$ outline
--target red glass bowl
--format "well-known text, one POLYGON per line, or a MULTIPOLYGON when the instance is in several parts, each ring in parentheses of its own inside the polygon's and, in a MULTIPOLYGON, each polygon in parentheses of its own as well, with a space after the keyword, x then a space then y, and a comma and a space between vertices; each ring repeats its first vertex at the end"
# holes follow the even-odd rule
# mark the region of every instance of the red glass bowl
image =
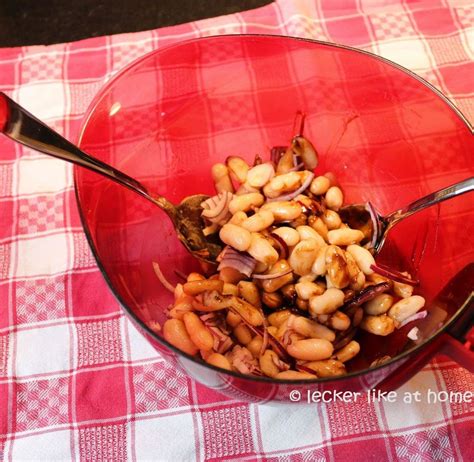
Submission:
MULTIPOLYGON (((118 74, 95 98, 84 121, 79 142, 83 149, 143 182, 150 189, 177 203, 187 195, 213 192, 210 167, 230 155, 240 155, 250 162, 257 153, 267 158, 271 146, 289 144, 297 111, 306 113, 305 135, 313 141, 321 160, 316 172, 334 171, 343 187, 347 202, 371 202, 385 214, 423 195, 474 175, 472 128, 452 104, 430 85, 405 69, 379 57, 347 47, 287 37, 243 35, 210 37, 181 43, 143 56, 118 74)), ((199 381, 234 397, 256 401, 287 400, 289 389, 350 390, 396 387, 405 381, 442 347, 458 351, 458 359, 472 368, 471 352, 457 348, 445 332, 472 318, 471 292, 474 285, 474 225, 471 195, 466 195, 421 213, 396 227, 380 261, 415 272, 421 281, 420 292, 426 297, 430 315, 418 324, 421 340, 413 343, 405 335, 413 324, 386 338, 361 335, 362 353, 348 366, 350 373, 342 378, 300 382, 279 382, 222 371, 180 352, 146 326, 149 320, 165 321, 164 311, 173 299, 155 278, 151 262, 158 261, 170 282, 179 282, 175 269, 186 273, 197 266, 175 237, 172 225, 164 213, 137 195, 89 171, 75 167, 75 181, 78 204, 89 243, 108 284, 139 329, 160 353, 199 381), (368 369, 370 362, 386 354, 393 358, 382 366, 368 369)))

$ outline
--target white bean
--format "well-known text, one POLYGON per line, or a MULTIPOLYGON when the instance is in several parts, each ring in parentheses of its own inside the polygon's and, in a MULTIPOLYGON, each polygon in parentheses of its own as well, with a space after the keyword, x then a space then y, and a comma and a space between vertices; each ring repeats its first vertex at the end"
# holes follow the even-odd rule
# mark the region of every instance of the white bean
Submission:
MULTIPOLYGON (((174 295, 175 301, 179 298, 184 294, 183 290, 183 286, 181 283, 177 283, 174 290, 174 295)), ((205 279, 204 277, 201 279, 205 279)), ((188 281, 190 280, 188 279, 187 279, 188 281)))
POLYGON ((179 319, 168 319, 163 326, 163 335, 165 339, 174 346, 184 352, 190 355, 195 355, 198 351, 198 349, 191 339, 186 329, 185 325, 183 321, 179 319))
POLYGON ((293 249, 289 258, 289 264, 293 269, 296 274, 303 276, 311 272, 311 268, 319 250, 321 247, 320 242, 315 239, 305 239, 304 241, 300 241, 293 249))
POLYGON ((237 250, 242 251, 248 250, 251 245, 252 237, 249 231, 245 229, 235 225, 231 224, 225 224, 221 229, 219 234, 220 238, 224 243, 229 245, 237 250))
POLYGON ((346 251, 344 254, 347 264, 347 269, 349 274, 350 280, 350 289, 357 291, 363 290, 366 279, 364 273, 361 271, 352 255, 346 251))
POLYGON ((331 342, 335 341, 335 334, 332 330, 325 326, 305 317, 301 316, 296 316, 292 322, 292 329, 299 334, 305 337, 314 338, 319 338, 327 340, 331 342))
POLYGON ((232 192, 234 191, 232 183, 229 174, 228 169, 223 163, 218 163, 213 165, 211 172, 215 184, 216 192, 220 193, 225 191, 232 192))
POLYGON ((238 289, 241 297, 251 304, 258 308, 261 308, 261 301, 259 291, 256 284, 254 282, 246 281, 240 281, 238 284, 238 289))
POLYGON ((316 280, 318 276, 316 274, 312 273, 309 273, 305 275, 300 277, 298 280, 299 284, 300 283, 312 282, 316 280))
POLYGON ((259 261, 258 260, 255 268, 254 273, 259 274, 265 273, 269 268, 269 265, 265 263, 259 261))
POLYGON ((341 229, 335 229, 328 232, 328 242, 335 245, 342 246, 347 246, 353 244, 358 244, 364 237, 364 233, 359 230, 348 228, 343 228, 341 229))
POLYGON ((290 355, 297 359, 309 361, 314 361, 326 359, 332 355, 334 348, 330 341, 323 339, 310 338, 296 341, 289 344, 287 350, 290 355))
POLYGON ((251 342, 252 338, 252 333, 248 327, 244 323, 240 323, 233 329, 233 333, 236 338, 240 344, 245 345, 246 345, 251 342))
POLYGON ((345 288, 350 282, 350 277, 344 251, 337 246, 331 245, 326 250, 325 256, 326 262, 326 268, 327 274, 326 279, 329 284, 328 286, 335 287, 339 289, 345 288))
POLYGON ((281 310, 270 314, 268 317, 268 322, 273 326, 277 327, 277 328, 286 321, 287 321, 291 314, 292 313, 288 310, 281 310))
POLYGON ((302 226, 298 226, 296 229, 300 236, 300 240, 303 240, 311 238, 317 240, 321 246, 325 245, 325 241, 323 237, 313 228, 311 226, 303 225, 302 226))
POLYGON ((314 178, 311 184, 310 188, 310 192, 315 195, 321 195, 326 193, 330 186, 330 181, 327 177, 323 176, 319 176, 315 178, 314 178))
MULTIPOLYGON (((293 281, 293 273, 290 272, 282 276, 270 279, 262 280, 261 285, 265 292, 272 293, 278 290, 293 281)), ((288 270, 291 269, 287 261, 283 259, 281 259, 272 266, 268 272, 270 274, 284 273, 288 270)))
POLYGON ((344 301, 344 293, 342 290, 335 288, 328 288, 324 294, 311 297, 310 302, 309 310, 312 317, 322 314, 330 314, 334 312, 343 305, 344 301))
POLYGON ((302 214, 302 210, 301 205, 295 202, 287 201, 276 201, 265 203, 261 208, 261 210, 270 210, 273 214, 274 218, 276 222, 283 221, 289 221, 293 220, 297 218, 302 214))
POLYGON ((248 218, 245 212, 241 211, 237 211, 228 222, 229 224, 233 224, 239 226, 241 226, 244 221, 248 218))
MULTIPOLYGON (((413 293, 414 287, 408 284, 401 283, 394 281, 393 284, 393 291, 398 297, 405 298, 411 297, 413 293)), ((408 276, 409 276, 408 273, 401 273, 408 276)))
POLYGON ((287 370, 287 371, 280 372, 274 377, 275 379, 284 380, 309 380, 316 379, 317 375, 310 374, 310 373, 291 370, 287 370))
POLYGON ((197 295, 203 292, 208 291, 216 290, 222 293, 224 285, 223 281, 217 280, 204 279, 202 280, 198 280, 190 281, 186 282, 183 286, 183 290, 185 294, 193 296, 197 295))
POLYGON ((254 207, 259 207, 263 204, 264 200, 264 196, 259 193, 249 193, 238 196, 234 196, 234 198, 230 201, 229 206, 229 211, 233 214, 237 213, 238 211, 242 211, 246 212, 250 210, 254 207))
POLYGON ((319 276, 323 276, 325 275, 327 270, 326 263, 326 251, 329 246, 325 245, 327 246, 322 246, 318 251, 316 258, 312 266, 311 272, 319 276))
POLYGON ((349 328, 351 323, 351 319, 344 313, 340 311, 337 311, 333 313, 333 315, 329 318, 328 323, 329 325, 332 329, 340 331, 344 331, 348 329, 349 328))
POLYGON ((335 186, 331 186, 328 190, 325 195, 326 205, 331 209, 337 211, 343 204, 343 195, 342 191, 339 187, 335 186))
POLYGON ((230 172, 231 177, 236 181, 241 184, 245 183, 249 169, 249 165, 245 161, 245 160, 240 157, 236 156, 229 156, 226 161, 227 166, 230 172))
POLYGON ((375 335, 386 336, 390 334, 394 331, 395 327, 395 323, 393 319, 385 314, 381 315, 375 316, 368 315, 364 317, 359 326, 364 330, 375 335))
POLYGON ((384 293, 382 294, 376 295, 373 299, 365 303, 363 306, 365 313, 371 315, 378 315, 386 313, 390 308, 393 304, 394 300, 393 296, 384 293))
POLYGON ((332 210, 328 209, 324 212, 322 218, 328 230, 332 230, 340 228, 342 221, 338 213, 332 210))
POLYGON ((256 335, 246 347, 252 354, 254 358, 258 358, 260 357, 260 353, 262 346, 263 342, 263 338, 260 336, 256 335))
POLYGON ((355 260, 360 269, 364 272, 365 275, 370 275, 374 273, 370 266, 375 264, 375 261, 371 253, 366 249, 358 245, 349 245, 346 250, 350 253, 355 260))
POLYGON ((312 216, 311 215, 308 219, 308 224, 314 229, 327 241, 327 237, 328 231, 327 225, 324 222, 320 217, 312 216))
POLYGON ((325 377, 331 377, 343 375, 347 372, 346 371, 344 364, 340 361, 332 359, 326 359, 328 360, 313 361, 305 363, 305 367, 309 368, 315 371, 318 377, 322 378, 325 377))
POLYGON ((222 294, 225 295, 232 295, 239 296, 240 293, 237 285, 229 283, 224 283, 223 286, 222 294))
POLYGON ((250 193, 259 193, 260 190, 251 186, 246 182, 240 185, 240 186, 234 194, 238 196, 250 193))
POLYGON ((295 289, 297 293, 298 297, 304 300, 309 300, 312 296, 317 295, 322 295, 325 290, 322 286, 313 282, 300 282, 295 285, 295 289))
POLYGON ((263 189, 265 196, 269 198, 275 198, 286 192, 293 191, 297 189, 301 184, 301 177, 300 172, 291 172, 275 176, 263 189))
POLYGON ((277 355, 274 351, 267 349, 264 354, 259 357, 259 361, 260 369, 266 376, 270 377, 274 377, 281 372, 277 364, 279 360, 277 355))
POLYGON ((187 332, 191 340, 197 348, 204 351, 208 351, 212 349, 214 342, 214 337, 205 325, 201 320, 196 314, 192 312, 188 312, 183 315, 183 319, 185 326, 187 332))
POLYGON ((272 309, 276 309, 281 307, 283 304, 283 297, 280 293, 276 292, 269 293, 264 291, 263 293, 262 291, 262 303, 268 307, 272 309))
POLYGON ((241 223, 241 226, 251 232, 256 232, 261 231, 267 228, 273 224, 274 218, 272 212, 267 210, 261 210, 256 213, 241 223))
POLYGON ((231 311, 228 311, 226 317, 226 321, 229 326, 233 328, 240 324, 242 320, 241 316, 231 311))
POLYGON ((292 146, 295 153, 300 156, 304 165, 306 169, 311 170, 315 169, 318 164, 318 155, 315 148, 309 140, 303 136, 299 135, 294 138, 292 142, 292 146))
POLYGON ((249 247, 246 249, 249 254, 258 261, 262 262, 268 265, 272 265, 277 262, 279 256, 277 251, 273 247, 270 242, 266 239, 259 233, 251 233, 251 239, 249 247))
POLYGON ((342 348, 335 353, 336 358, 343 363, 347 362, 358 354, 360 350, 360 344, 356 341, 353 340, 350 342, 342 348))
POLYGON ((293 151, 291 147, 286 150, 286 151, 281 157, 278 163, 277 168, 277 174, 281 174, 289 172, 294 166, 293 157, 293 151))
POLYGON ((272 231, 272 233, 276 234, 285 242, 288 247, 292 247, 296 245, 300 240, 300 236, 298 232, 294 228, 290 227, 283 226, 277 228, 272 231))
POLYGON ((257 188, 261 188, 271 180, 275 174, 274 166, 270 163, 263 163, 250 169, 247 174, 247 183, 251 186, 257 188))
POLYGON ((423 307, 425 303, 425 299, 419 295, 415 295, 403 299, 397 302, 390 308, 388 312, 388 316, 393 319, 399 323, 403 322, 403 321, 416 313, 423 307))
POLYGON ((220 368, 228 370, 232 370, 230 363, 227 358, 223 355, 218 353, 213 353, 207 357, 206 361, 207 363, 220 368))
POLYGON ((236 269, 231 267, 227 267, 222 269, 221 269, 219 273, 219 279, 223 281, 225 283, 236 284, 247 276, 241 273, 236 269))

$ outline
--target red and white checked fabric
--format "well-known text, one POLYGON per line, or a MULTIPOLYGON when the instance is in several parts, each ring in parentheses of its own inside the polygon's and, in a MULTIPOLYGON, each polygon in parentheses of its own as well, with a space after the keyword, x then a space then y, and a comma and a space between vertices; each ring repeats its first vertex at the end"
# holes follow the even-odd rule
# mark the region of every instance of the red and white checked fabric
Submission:
MULTIPOLYGON (((450 361, 435 359, 397 393, 421 391, 422 402, 370 403, 366 402, 276 406, 247 404, 228 399, 194 382, 166 363, 144 340, 126 318, 107 287, 93 259, 82 230, 74 198, 71 166, 14 144, 2 137, 0 141, 0 460, 113 460, 353 460, 447 461, 474 460, 473 428, 474 410, 472 403, 430 404, 425 400, 428 391, 473 391, 473 376, 450 361)), ((285 34, 348 44, 382 55, 413 70, 448 95, 473 124, 474 120, 474 4, 463 0, 404 1, 400 0, 281 0, 259 9, 157 30, 90 39, 69 44, 0 49, 0 89, 74 141, 84 112, 98 89, 118 70, 142 54, 185 39, 216 34, 237 33, 285 34)))

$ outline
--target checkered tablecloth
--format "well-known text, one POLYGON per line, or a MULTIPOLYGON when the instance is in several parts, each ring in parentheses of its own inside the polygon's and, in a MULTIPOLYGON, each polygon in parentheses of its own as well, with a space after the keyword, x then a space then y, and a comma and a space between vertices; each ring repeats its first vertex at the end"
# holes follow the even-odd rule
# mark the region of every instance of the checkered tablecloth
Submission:
MULTIPOLYGON (((81 227, 74 196, 71 166, 19 146, 0 136, 0 460, 140 460, 304 460, 367 461, 371 460, 444 461, 474 460, 474 404, 427 403, 427 391, 468 391, 474 388, 473 376, 447 359, 435 359, 397 393, 421 391, 422 400, 408 405, 399 399, 394 403, 345 403, 276 406, 249 404, 228 399, 194 382, 165 362, 147 343, 125 317, 102 277, 89 249, 81 227)), ((74 43, 0 50, 0 89, 73 141, 76 137, 82 116, 94 95, 115 72, 144 53, 186 39, 217 34, 238 33, 286 34, 351 45, 382 55, 413 70, 449 96, 468 119, 474 123, 474 4, 463 0, 416 1, 400 0, 281 0, 259 9, 158 30, 90 39, 74 43)))

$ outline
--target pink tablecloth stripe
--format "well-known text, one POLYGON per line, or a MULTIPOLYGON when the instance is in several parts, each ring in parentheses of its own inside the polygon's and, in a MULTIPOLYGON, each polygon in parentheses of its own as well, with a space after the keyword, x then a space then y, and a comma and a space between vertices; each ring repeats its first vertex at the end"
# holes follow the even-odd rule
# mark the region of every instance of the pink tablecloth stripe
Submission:
MULTIPOLYGON (((164 362, 146 343, 124 316, 98 271, 81 228, 73 192, 71 166, 0 139, 0 459, 9 460, 278 460, 474 460, 472 437, 474 411, 472 403, 427 403, 428 391, 473 391, 473 376, 448 360, 435 360, 409 382, 398 393, 421 391, 422 401, 408 404, 399 399, 395 402, 293 406, 250 405, 228 399, 193 382, 164 362)), ((257 10, 146 32, 95 38, 73 43, 0 50, 0 88, 70 139, 75 139, 82 115, 96 92, 119 69, 146 52, 193 37, 230 33, 286 34, 352 45, 385 56, 415 71, 450 97, 468 119, 474 123, 474 5, 461 0, 430 1, 368 0, 281 0, 257 10)))

